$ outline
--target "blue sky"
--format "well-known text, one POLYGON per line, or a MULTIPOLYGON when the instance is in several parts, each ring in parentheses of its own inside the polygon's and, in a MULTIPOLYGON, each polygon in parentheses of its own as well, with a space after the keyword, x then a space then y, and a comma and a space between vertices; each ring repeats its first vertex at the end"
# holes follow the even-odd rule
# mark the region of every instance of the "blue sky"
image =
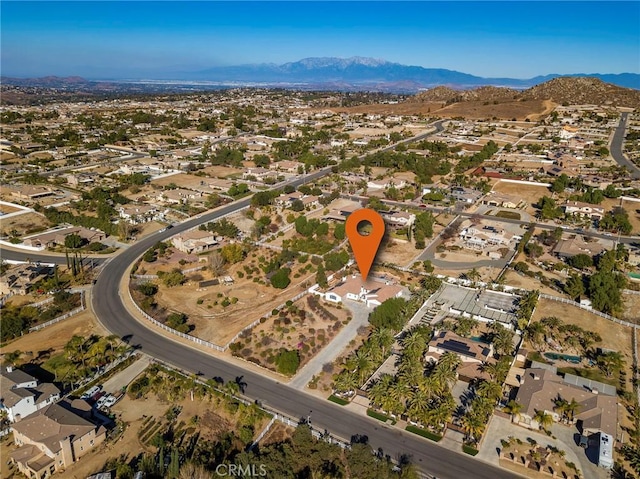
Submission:
POLYGON ((215 66, 265 62, 282 63, 315 56, 359 56, 379 58, 405 64, 451 69, 482 76, 525 78, 547 73, 640 73, 640 2, 506 2, 280 2, 89 2, 31 2, 2 0, 1 5, 1 69, 4 76, 78 75, 90 78, 144 78, 204 69, 215 66))

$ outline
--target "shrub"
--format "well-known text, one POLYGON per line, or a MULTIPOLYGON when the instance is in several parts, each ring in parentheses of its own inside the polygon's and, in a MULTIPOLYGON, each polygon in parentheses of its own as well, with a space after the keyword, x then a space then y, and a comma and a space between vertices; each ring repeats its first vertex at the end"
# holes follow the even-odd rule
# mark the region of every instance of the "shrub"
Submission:
POLYGON ((412 425, 410 425, 405 428, 405 430, 421 436, 436 442, 439 442, 442 438, 442 436, 436 434, 426 430, 412 425))
POLYGON ((349 401, 343 399, 332 394, 328 399, 329 401, 333 402, 342 406, 349 404, 349 401))
POLYGON ((465 453, 470 455, 475 456, 479 453, 479 451, 471 446, 465 444, 462 448, 465 453))

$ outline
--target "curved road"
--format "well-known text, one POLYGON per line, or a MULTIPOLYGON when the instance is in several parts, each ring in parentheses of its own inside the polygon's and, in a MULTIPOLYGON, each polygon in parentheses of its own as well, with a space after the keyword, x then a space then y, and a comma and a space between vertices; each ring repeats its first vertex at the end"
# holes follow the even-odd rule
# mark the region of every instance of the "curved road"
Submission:
POLYGON ((626 125, 629 113, 622 113, 619 124, 615 131, 610 147, 610 151, 611 155, 618 164, 627 168, 634 179, 640 179, 640 169, 623 154, 623 144, 624 142, 626 125))

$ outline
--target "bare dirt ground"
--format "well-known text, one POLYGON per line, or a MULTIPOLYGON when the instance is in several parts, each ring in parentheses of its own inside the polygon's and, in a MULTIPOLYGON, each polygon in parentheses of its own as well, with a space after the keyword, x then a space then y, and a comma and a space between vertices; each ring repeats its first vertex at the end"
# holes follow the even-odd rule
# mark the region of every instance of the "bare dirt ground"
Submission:
POLYGON ((341 306, 318 301, 319 310, 313 307, 315 297, 308 295, 293 303, 298 312, 286 311, 281 312, 278 316, 269 318, 252 329, 248 337, 239 339, 234 344, 238 349, 237 355, 257 363, 269 369, 276 370, 276 366, 273 360, 281 348, 288 350, 298 350, 300 358, 300 365, 298 369, 302 367, 327 344, 331 341, 349 319, 351 315, 349 311, 341 306), (329 318, 328 313, 334 316, 329 318))
POLYGON ((578 325, 584 329, 598 333, 602 339, 601 343, 594 345, 604 348, 621 352, 624 355, 629 379, 632 363, 632 333, 631 329, 613 322, 582 309, 572 305, 545 299, 540 299, 537 306, 533 317, 532 322, 538 321, 544 317, 555 316, 559 318, 565 323, 578 325))
MULTIPOLYGON (((140 264, 137 274, 155 274, 159 271, 168 272, 175 268, 182 269, 189 269, 198 266, 200 256, 187 254, 170 247, 167 251, 167 256, 160 257, 160 255, 156 261, 149 263, 143 260, 140 264), (183 264, 179 264, 181 260, 184 260, 183 264)), ((200 265, 207 265, 204 262, 200 265)))
POLYGON ((0 234, 7 235, 14 229, 17 231, 19 236, 23 236, 47 229, 51 226, 50 222, 42 215, 34 212, 35 213, 27 213, 9 218, 5 219, 0 219, 0 234))
POLYGON ((13 213, 14 212, 21 211, 21 209, 13 206, 1 204, 0 207, 0 213, 5 214, 13 213))
POLYGON ((640 295, 636 294, 623 294, 624 309, 623 312, 622 319, 624 319, 631 322, 640 323, 640 295))
POLYGON ((405 115, 419 115, 428 114, 437 110, 443 107, 445 102, 404 102, 396 104, 382 104, 360 105, 352 107, 344 107, 330 108, 330 110, 338 113, 359 114, 405 115))
POLYGON ((260 442, 260 446, 266 446, 273 443, 279 443, 284 441, 290 438, 294 432, 294 428, 286 425, 280 422, 275 422, 273 425, 260 442))
POLYGON ((223 166, 209 166, 200 171, 202 171, 209 176, 215 178, 219 178, 224 179, 230 176, 237 175, 243 172, 241 169, 223 166))
MULTIPOLYGON (((287 289, 282 290, 254 281, 256 279, 264 281, 263 271, 256 272, 258 256, 268 258, 277 253, 264 247, 253 251, 245 261, 228 267, 225 274, 235 279, 232 285, 217 285, 199 289, 196 281, 189 281, 181 286, 170 288, 161 286, 156 296, 158 304, 172 311, 179 311, 189 315, 189 322, 195 325, 194 335, 217 344, 225 344, 247 325, 271 311, 312 284, 315 275, 314 271, 304 270, 309 264, 295 266, 290 275, 291 283, 287 289), (238 298, 236 302, 225 307, 221 304, 224 298, 238 298), (253 275, 247 274, 245 267, 255 268, 253 275), (244 277, 240 278, 237 272, 242 272, 244 277)), ((211 273, 207 271, 197 272, 204 280, 212 278, 211 273)), ((167 271, 171 269, 164 266, 163 270, 167 271)))
POLYGON ((542 284, 535 278, 520 275, 516 271, 509 269, 504 276, 504 284, 510 286, 530 290, 538 290, 543 293, 556 296, 563 296, 557 291, 542 284))
POLYGON ((456 103, 437 110, 432 111, 433 116, 454 117, 463 117, 467 119, 480 119, 497 117, 503 119, 510 119, 514 118, 521 120, 528 118, 532 120, 538 118, 551 110, 547 101, 539 100, 527 100, 525 101, 513 101, 503 102, 496 104, 480 101, 472 101, 456 103))
POLYGON ((51 350, 51 354, 55 354, 63 350, 64 346, 73 335, 79 335, 85 337, 95 334, 105 336, 109 334, 98 322, 90 310, 86 310, 81 313, 39 331, 27 334, 12 341, 0 348, 0 354, 4 354, 18 350, 25 352, 24 360, 30 360, 36 358, 39 352, 51 350))
POLYGON ((544 195, 551 196, 548 187, 508 183, 500 181, 493 186, 493 191, 511 195, 524 200, 527 204, 525 211, 531 214, 535 214, 537 210, 532 205, 537 203, 537 201, 544 195))
POLYGON ((388 242, 384 244, 376 258, 376 262, 385 262, 403 266, 409 263, 421 253, 421 250, 416 249, 414 243, 404 240, 394 238, 390 238, 388 242))

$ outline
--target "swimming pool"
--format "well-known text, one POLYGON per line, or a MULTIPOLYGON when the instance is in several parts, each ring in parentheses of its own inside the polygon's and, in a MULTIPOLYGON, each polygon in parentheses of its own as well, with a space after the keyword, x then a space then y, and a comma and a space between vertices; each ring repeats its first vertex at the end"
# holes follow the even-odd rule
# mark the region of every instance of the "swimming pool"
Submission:
POLYGON ((544 355, 547 359, 556 360, 564 360, 573 363, 580 363, 582 358, 579 356, 575 356, 566 354, 562 354, 550 352, 545 352, 544 355))

